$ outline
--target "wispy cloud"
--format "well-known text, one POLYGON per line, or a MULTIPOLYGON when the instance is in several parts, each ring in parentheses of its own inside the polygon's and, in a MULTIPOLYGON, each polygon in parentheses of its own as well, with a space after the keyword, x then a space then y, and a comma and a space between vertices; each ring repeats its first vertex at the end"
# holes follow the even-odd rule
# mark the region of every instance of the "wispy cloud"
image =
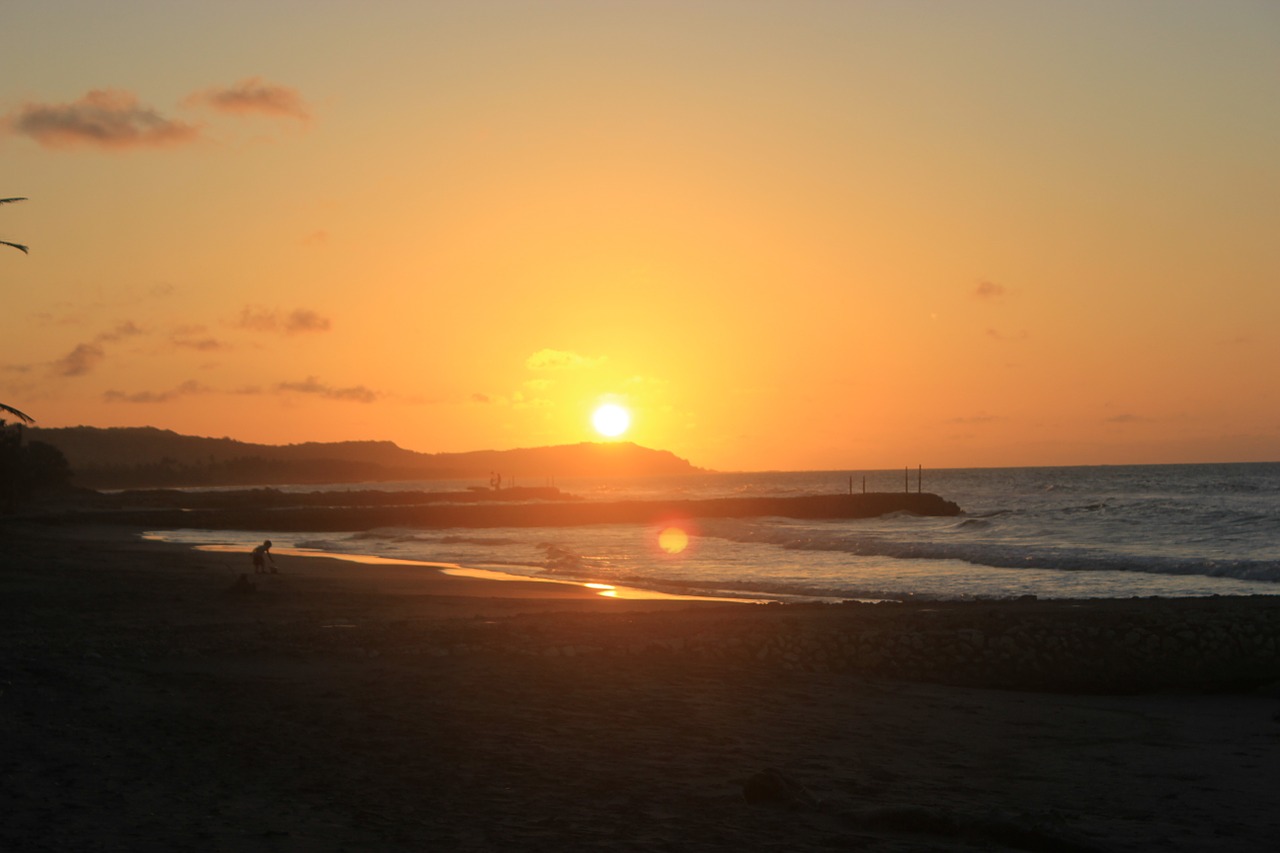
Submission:
POLYGON ((202 325, 185 325, 174 330, 170 337, 170 342, 176 347, 204 352, 208 352, 229 349, 230 345, 209 335, 206 327, 202 325))
POLYGON ((529 356, 525 363, 527 368, 533 370, 555 370, 576 369, 596 367, 604 362, 604 357, 596 358, 587 357, 571 351, 565 351, 548 348, 544 348, 529 356))
POLYGON ((237 327, 257 331, 290 335, 304 333, 330 331, 332 321, 313 310, 300 308, 287 313, 274 309, 268 309, 250 306, 243 309, 235 324, 237 327))
POLYGON ((95 343, 83 343, 78 345, 67 354, 53 363, 52 368, 56 375, 69 378, 86 375, 105 359, 105 352, 102 347, 95 343))
POLYGON ((29 138, 46 148, 68 148, 80 146, 120 150, 137 148, 177 146, 193 142, 200 137, 200 127, 163 116, 156 110, 142 104, 133 93, 113 89, 91 90, 76 101, 62 104, 44 103, 27 103, 5 117, 2 124, 8 132, 29 138))
POLYGON ((229 348, 228 344, 213 337, 193 338, 184 338, 175 336, 171 340, 174 346, 186 349, 190 349, 202 352, 209 352, 225 350, 229 348))
POLYGON ((101 344, 115 343, 125 339, 145 334, 145 332, 132 321, 125 321, 117 324, 112 330, 99 333, 90 341, 79 344, 63 357, 54 361, 50 366, 54 375, 68 378, 86 375, 96 368, 106 357, 106 351, 101 344))
POLYGON ((100 333, 94 340, 99 343, 108 342, 116 342, 125 338, 132 337, 144 334, 144 331, 132 321, 125 321, 120 323, 111 331, 100 333))
MULTIPOLYGON (((28 102, 0 118, 0 130, 13 135, 27 137, 43 147, 54 149, 91 148, 110 150, 174 147, 199 141, 206 126, 169 116, 142 102, 134 92, 113 88, 92 89, 71 102, 28 102)), ((208 109, 223 115, 239 116, 256 115, 305 121, 310 120, 310 110, 298 90, 292 87, 268 82, 259 77, 249 77, 228 86, 216 86, 192 94, 183 99, 181 107, 208 109)))
POLYGON ((975 298, 986 300, 996 300, 1006 296, 1006 289, 1003 285, 987 280, 982 280, 977 284, 972 293, 975 298))
POLYGON ((1029 334, 1025 329, 1015 333, 1006 333, 993 328, 986 329, 986 335, 990 338, 997 341, 1005 342, 1025 340, 1029 338, 1029 334))
POLYGON ((945 422, 955 424, 967 424, 967 425, 992 423, 1007 420, 1005 417, 983 414, 971 416, 963 416, 951 418, 945 422))
POLYGON ((211 393, 211 389, 193 380, 189 380, 172 389, 159 392, 146 391, 131 393, 127 393, 115 390, 106 391, 103 395, 104 401, 111 403, 151 404, 168 402, 179 397, 201 394, 211 393))
POLYGON ((553 408, 555 404, 550 400, 540 396, 535 393, 528 394, 523 391, 516 391, 509 395, 493 395, 485 393, 472 393, 469 398, 469 402, 480 405, 504 407, 516 410, 553 408))
MULTIPOLYGON (((183 397, 210 394, 232 394, 242 396, 258 396, 269 392, 258 386, 248 386, 229 391, 210 387, 196 380, 188 380, 170 389, 158 391, 147 390, 132 392, 110 389, 103 394, 103 399, 108 403, 142 404, 166 403, 183 397)), ((334 387, 322 382, 313 375, 301 381, 280 383, 271 388, 270 393, 314 395, 325 399, 348 402, 370 403, 376 401, 381 395, 362 385, 344 388, 334 387)))
POLYGON ((280 383, 275 387, 279 391, 315 395, 327 399, 366 403, 371 403, 377 400, 378 394, 362 385, 345 388, 337 388, 321 382, 316 377, 311 376, 300 382, 288 382, 280 383))
POLYGON ((521 392, 517 391, 510 397, 509 404, 512 408, 519 409, 537 409, 552 408, 554 405, 551 400, 535 396, 529 396, 521 392))
POLYGON ((291 87, 267 82, 256 76, 244 79, 226 87, 214 87, 192 94, 185 99, 184 104, 188 106, 206 106, 219 112, 235 115, 257 114, 278 117, 292 118, 304 121, 310 118, 310 113, 298 90, 291 87))

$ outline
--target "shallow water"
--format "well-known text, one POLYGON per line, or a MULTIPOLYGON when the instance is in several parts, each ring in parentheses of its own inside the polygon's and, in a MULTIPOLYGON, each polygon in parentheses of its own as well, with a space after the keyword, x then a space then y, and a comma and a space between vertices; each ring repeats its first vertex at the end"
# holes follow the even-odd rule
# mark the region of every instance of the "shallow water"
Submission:
MULTIPOLYGON (((520 575, 631 586, 664 592, 797 599, 952 599, 1017 597, 1078 598, 1280 594, 1280 463, 1231 465, 1135 466, 1084 468, 968 469, 931 472, 786 472, 698 475, 686 478, 559 482, 560 489, 594 500, 812 494, 861 489, 863 475, 871 491, 922 487, 957 502, 965 512, 958 518, 923 518, 900 514, 873 520, 807 521, 771 518, 691 520, 678 525, 688 544, 676 552, 662 548, 664 526, 608 525, 564 528, 456 529, 393 529, 331 534, 292 534, 268 531, 159 531, 170 541, 228 544, 245 550, 267 537, 283 546, 453 564, 520 575)), ((441 489, 471 484, 420 483, 352 484, 344 488, 441 489)))

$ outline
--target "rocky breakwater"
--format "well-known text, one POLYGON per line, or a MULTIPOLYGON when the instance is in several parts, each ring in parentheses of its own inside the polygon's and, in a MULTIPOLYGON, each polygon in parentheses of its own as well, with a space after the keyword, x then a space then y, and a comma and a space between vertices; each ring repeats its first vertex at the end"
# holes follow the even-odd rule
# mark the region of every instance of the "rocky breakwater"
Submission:
POLYGON ((127 524, 155 528, 173 527, 283 531, 365 530, 383 527, 435 528, 552 527, 597 524, 657 524, 683 519, 723 517, 777 517, 819 519, 869 518, 899 512, 933 516, 952 516, 960 514, 959 506, 934 494, 905 492, 684 500, 585 501, 573 500, 466 503, 445 501, 393 506, 282 506, 276 503, 261 506, 248 501, 244 506, 116 509, 64 514, 59 520, 78 522, 127 524))

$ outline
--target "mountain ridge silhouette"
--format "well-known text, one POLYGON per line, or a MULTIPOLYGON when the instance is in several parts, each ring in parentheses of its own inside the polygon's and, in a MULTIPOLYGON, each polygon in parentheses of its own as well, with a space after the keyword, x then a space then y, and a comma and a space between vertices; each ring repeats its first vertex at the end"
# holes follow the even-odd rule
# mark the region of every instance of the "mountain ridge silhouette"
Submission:
POLYGON ((80 427, 28 428, 28 438, 58 447, 70 463, 76 485, 92 488, 115 488, 297 484, 479 479, 487 485, 492 474, 500 474, 508 484, 519 480, 594 477, 669 476, 704 472, 669 451, 646 448, 630 442, 593 442, 500 450, 430 453, 408 450, 386 440, 320 442, 274 445, 245 442, 234 439, 192 436, 154 427, 80 427))

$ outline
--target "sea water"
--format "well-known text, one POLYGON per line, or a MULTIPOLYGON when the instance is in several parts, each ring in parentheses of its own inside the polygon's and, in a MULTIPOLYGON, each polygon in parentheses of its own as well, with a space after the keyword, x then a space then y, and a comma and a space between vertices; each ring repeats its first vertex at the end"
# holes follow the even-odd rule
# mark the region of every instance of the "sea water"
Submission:
MULTIPOLYGON (((1076 598, 1280 594, 1280 463, 932 470, 727 473, 656 479, 562 481, 555 485, 586 500, 784 496, 855 491, 891 491, 924 489, 959 504, 962 516, 939 518, 899 514, 873 519, 817 521, 775 518, 671 519, 659 525, 616 524, 550 528, 423 529, 391 528, 344 533, 302 534, 269 531, 157 531, 153 535, 172 541, 249 547, 268 537, 281 547, 451 564, 524 576, 616 584, 665 592, 789 600, 895 599, 1076 598), (661 535, 674 526, 684 536, 661 535)), ((296 487, 292 490, 366 489, 437 491, 474 485, 434 482, 296 487)))

